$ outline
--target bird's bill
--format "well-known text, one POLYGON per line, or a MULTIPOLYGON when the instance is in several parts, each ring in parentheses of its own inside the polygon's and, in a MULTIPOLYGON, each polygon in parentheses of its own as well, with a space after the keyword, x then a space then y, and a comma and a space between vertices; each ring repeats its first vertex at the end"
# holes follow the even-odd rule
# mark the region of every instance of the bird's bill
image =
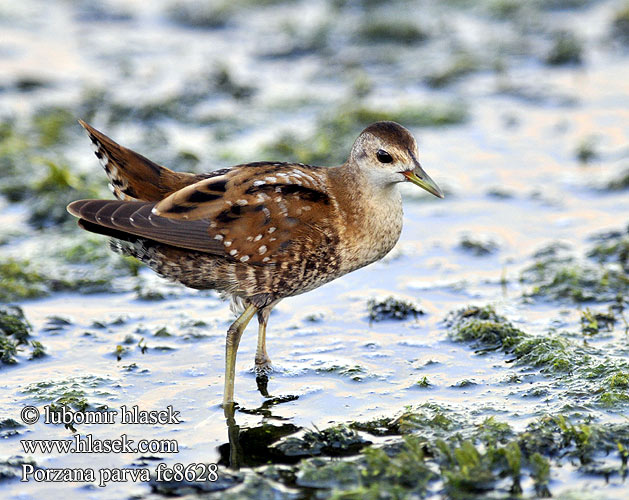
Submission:
POLYGON ((417 165, 414 170, 411 170, 402 172, 406 179, 412 183, 422 188, 432 194, 440 198, 444 198, 444 194, 438 186, 430 177, 421 167, 422 166, 417 165))

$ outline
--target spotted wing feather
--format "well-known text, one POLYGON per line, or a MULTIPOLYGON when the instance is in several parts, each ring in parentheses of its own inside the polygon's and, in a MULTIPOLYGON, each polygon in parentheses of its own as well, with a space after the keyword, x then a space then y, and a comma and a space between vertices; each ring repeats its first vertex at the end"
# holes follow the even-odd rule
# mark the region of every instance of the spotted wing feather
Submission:
POLYGON ((208 235, 210 239, 223 245, 227 255, 239 261, 254 264, 270 264, 286 260, 286 255, 301 249, 314 248, 334 239, 331 220, 336 216, 336 205, 328 195, 324 169, 297 164, 251 164, 234 167, 223 175, 204 180, 184 188, 156 204, 153 212, 165 218, 180 221, 209 220, 208 235))

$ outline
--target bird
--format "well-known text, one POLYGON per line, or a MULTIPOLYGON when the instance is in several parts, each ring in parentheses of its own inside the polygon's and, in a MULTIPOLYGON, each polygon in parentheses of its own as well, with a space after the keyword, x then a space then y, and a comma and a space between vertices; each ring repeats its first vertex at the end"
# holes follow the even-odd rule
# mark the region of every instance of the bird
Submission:
POLYGON ((225 368, 222 407, 233 406, 236 356, 242 334, 252 318, 257 315, 258 332, 254 371, 263 377, 273 368, 266 348, 266 331, 270 312, 282 299, 304 293, 383 258, 397 243, 402 230, 403 212, 400 185, 409 182, 440 198, 444 197, 443 192, 421 167, 416 139, 408 130, 396 122, 380 121, 367 126, 353 143, 347 160, 340 166, 325 167, 293 163, 263 161, 236 165, 201 174, 172 171, 119 144, 83 121, 79 121, 91 140, 96 155, 107 174, 115 199, 79 200, 69 204, 66 209, 78 219, 79 226, 87 231, 109 236, 112 250, 138 259, 162 276, 194 289, 213 289, 231 298, 240 314, 227 330, 225 346, 225 368))

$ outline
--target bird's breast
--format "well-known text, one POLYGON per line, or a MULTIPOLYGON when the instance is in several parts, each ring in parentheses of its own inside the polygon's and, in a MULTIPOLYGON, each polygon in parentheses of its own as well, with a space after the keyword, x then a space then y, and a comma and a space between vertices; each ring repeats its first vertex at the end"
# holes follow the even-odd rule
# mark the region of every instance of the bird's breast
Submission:
POLYGON ((380 259, 390 252, 397 242, 401 234, 403 215, 401 198, 397 189, 393 188, 392 192, 382 196, 363 193, 361 201, 353 205, 346 213, 345 235, 341 237, 340 252, 342 271, 346 273, 367 265, 380 259))

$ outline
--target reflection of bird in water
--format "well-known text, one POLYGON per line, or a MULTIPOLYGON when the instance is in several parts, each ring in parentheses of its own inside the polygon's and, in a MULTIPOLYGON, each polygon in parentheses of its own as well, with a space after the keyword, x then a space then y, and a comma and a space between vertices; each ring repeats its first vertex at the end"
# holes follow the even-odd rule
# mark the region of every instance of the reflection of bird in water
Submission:
POLYGON ((173 172, 116 143, 82 121, 96 149, 96 155, 104 166, 117 200, 81 200, 68 205, 69 212, 78 217, 81 228, 113 237, 114 250, 138 258, 161 275, 196 289, 214 289, 229 295, 243 310, 227 331, 224 404, 233 403, 236 352, 242 333, 253 316, 257 315, 259 328, 255 367, 261 377, 271 368, 271 362, 266 350, 266 326, 271 310, 281 299, 308 291, 381 258, 391 250, 399 238, 402 226, 402 203, 398 184, 408 181, 439 197, 444 195, 419 165, 416 141, 405 128, 394 122, 377 122, 366 128, 354 142, 348 161, 339 167, 317 167, 300 164, 260 162, 240 165, 203 174, 173 172))

